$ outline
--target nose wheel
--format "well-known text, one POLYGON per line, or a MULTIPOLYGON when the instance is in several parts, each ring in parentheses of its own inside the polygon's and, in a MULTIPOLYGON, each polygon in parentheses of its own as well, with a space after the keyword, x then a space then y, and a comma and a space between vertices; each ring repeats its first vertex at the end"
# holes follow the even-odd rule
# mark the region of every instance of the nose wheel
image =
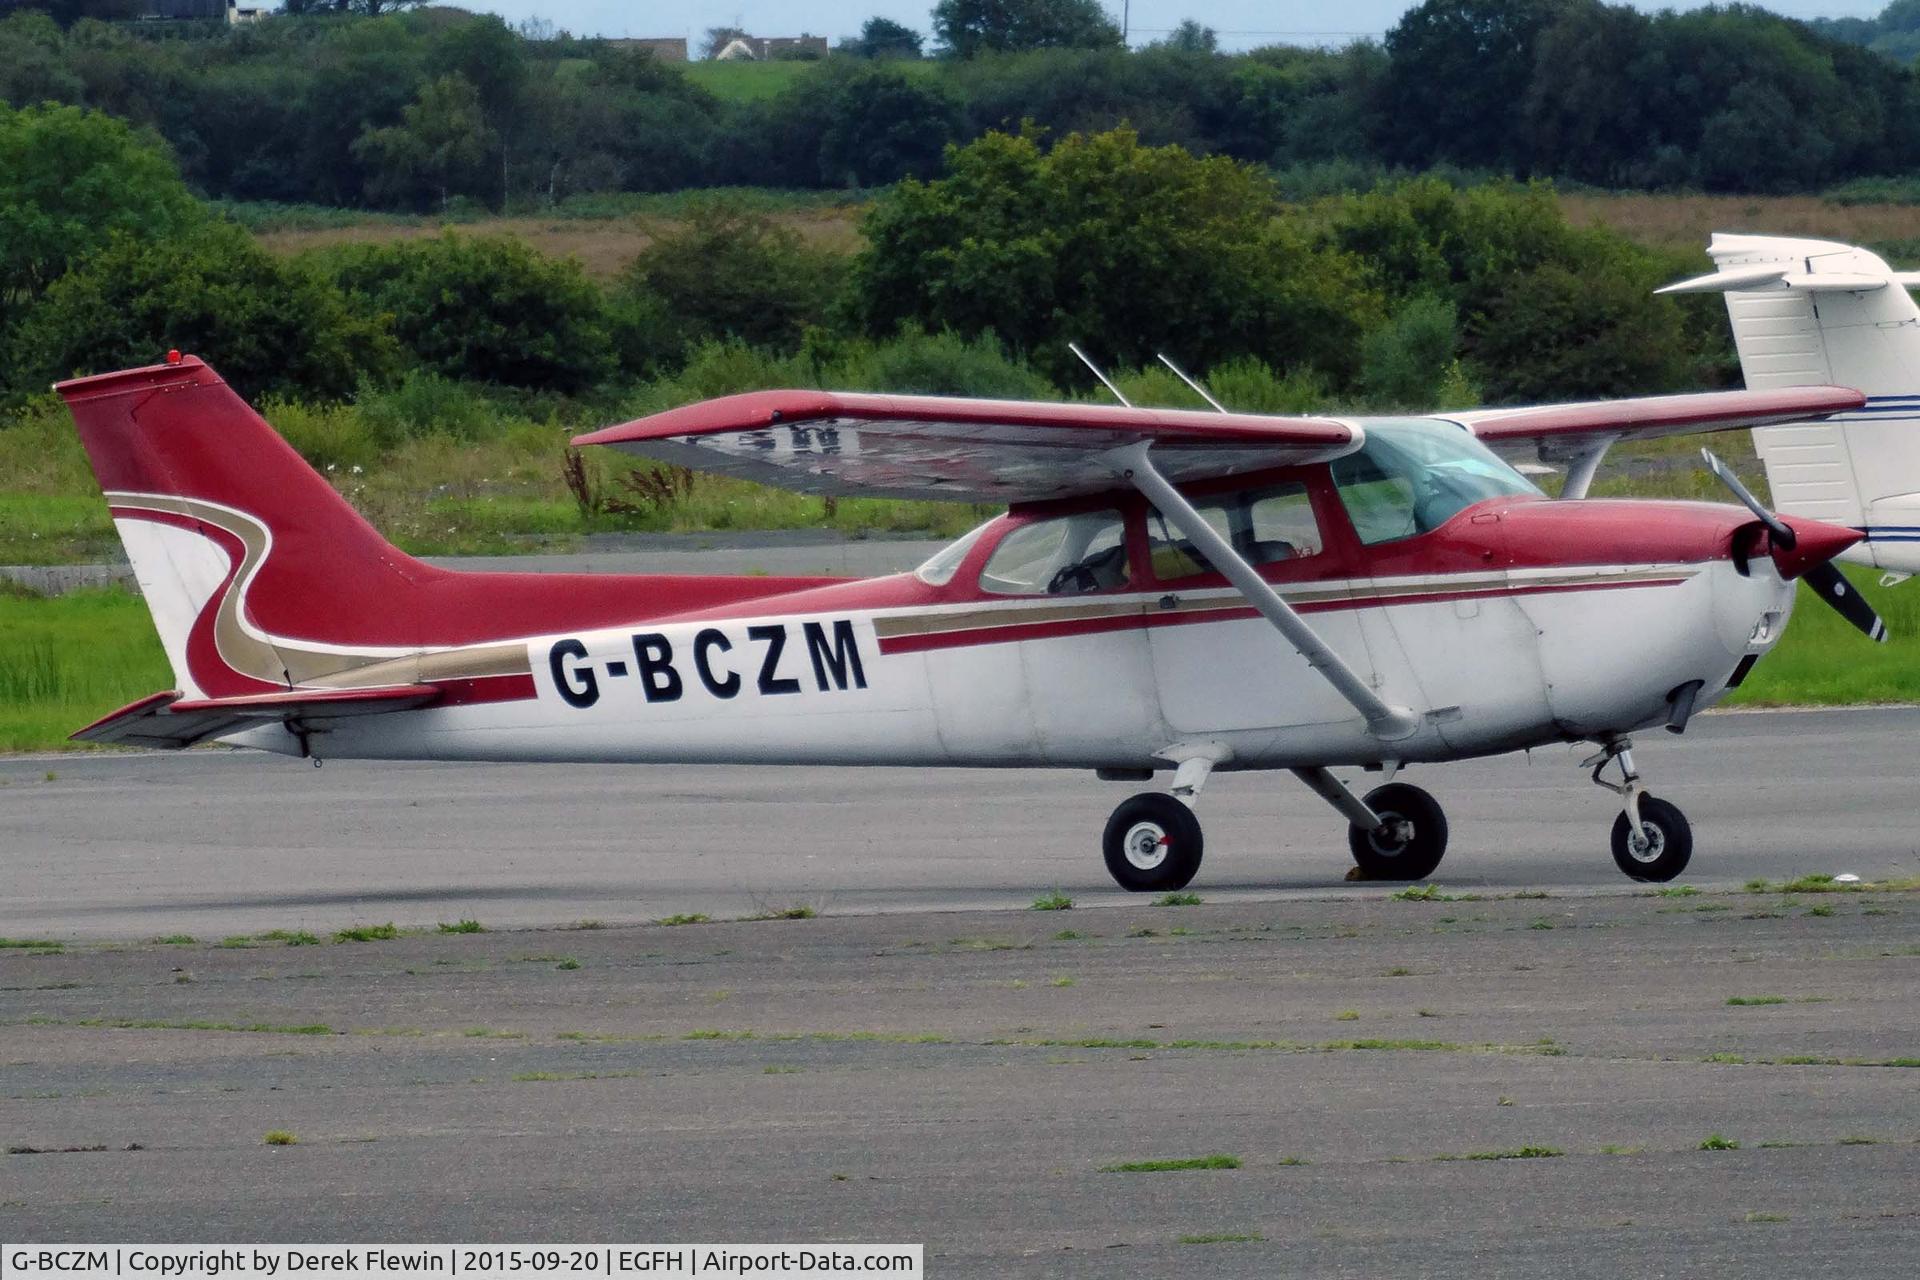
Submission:
POLYGON ((1447 848, 1449 833, 1443 809, 1428 792, 1406 783, 1391 783, 1369 791, 1363 802, 1379 819, 1378 825, 1368 828, 1350 823, 1348 835, 1353 859, 1367 880, 1419 880, 1430 876, 1439 865, 1447 848))
POLYGON ((1630 740, 1622 738, 1606 743, 1602 752, 1583 763, 1592 767, 1592 781, 1622 796, 1623 811, 1616 819, 1611 832, 1611 847, 1616 866, 1631 879, 1644 882, 1667 882, 1682 874, 1690 860, 1694 844, 1690 824, 1678 806, 1646 793, 1633 766, 1630 740), (1602 778, 1603 770, 1617 761, 1624 781, 1617 784, 1602 778))

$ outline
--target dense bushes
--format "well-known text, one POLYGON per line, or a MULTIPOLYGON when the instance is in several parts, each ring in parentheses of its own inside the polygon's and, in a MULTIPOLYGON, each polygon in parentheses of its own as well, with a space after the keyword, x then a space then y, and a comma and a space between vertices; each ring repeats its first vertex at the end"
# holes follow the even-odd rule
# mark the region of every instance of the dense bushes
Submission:
POLYGON ((506 237, 464 236, 448 232, 433 240, 347 247, 323 258, 320 264, 363 314, 381 316, 414 365, 444 377, 566 392, 584 391, 613 372, 613 352, 600 290, 584 276, 577 261, 546 258, 518 240, 506 237))
MULTIPOLYGON (((791 224, 720 201, 691 202, 607 289, 586 278, 577 261, 545 258, 517 239, 463 234, 342 246, 286 261, 187 200, 161 154, 100 118, 55 110, 62 127, 17 150, 31 173, 49 148, 100 123, 111 142, 93 163, 59 171, 83 192, 132 154, 149 190, 141 199, 122 192, 130 227, 89 249, 31 300, 23 283, 0 381, 18 397, 53 378, 153 361, 171 346, 198 352, 247 392, 330 401, 384 389, 405 412, 375 425, 388 438, 471 409, 464 385, 577 398, 695 368, 709 389, 749 351, 798 362, 791 379, 953 394, 1028 396, 1095 389, 1066 344, 1075 340, 1119 368, 1147 368, 1161 351, 1198 370, 1228 372, 1250 358, 1278 375, 1245 388, 1264 407, 1288 412, 1315 398, 1368 408, 1417 409, 1472 400, 1477 386, 1492 401, 1632 395, 1713 381, 1726 358, 1721 331, 1650 291, 1682 269, 1605 231, 1568 226, 1550 189, 1501 182, 1461 188, 1432 177, 1385 184, 1365 193, 1287 204, 1257 167, 1145 144, 1130 130, 1066 137, 1049 149, 1035 133, 993 134, 949 154, 943 177, 902 183, 875 201, 866 219, 867 248, 850 258, 811 246, 791 224)), ((8 218, 19 226, 56 225, 70 196, 22 189, 8 218)))
POLYGON ((114 118, 69 107, 32 107, 14 112, 0 102, 0 329, 11 314, 31 303, 75 261, 120 233, 153 238, 169 236, 204 221, 204 214, 183 185, 163 147, 114 118))
POLYGON ((838 256, 808 248, 795 230, 723 202, 702 202, 692 207, 681 229, 664 233, 635 259, 618 286, 624 321, 629 327, 627 362, 643 368, 678 362, 689 348, 712 339, 733 338, 753 345, 792 349, 808 326, 824 322, 841 274, 838 256), (640 324, 648 327, 648 336, 640 336, 640 324))
POLYGON ((1145 148, 1130 130, 1087 137, 1071 136, 1049 151, 1034 136, 994 134, 954 154, 949 176, 927 184, 905 182, 877 203, 865 226, 871 245, 857 262, 851 300, 869 331, 883 334, 910 320, 971 335, 993 331, 1059 379, 1081 377, 1064 344, 1075 339, 1119 362, 1146 363, 1164 349, 1203 366, 1233 354, 1252 353, 1347 371, 1357 337, 1379 308, 1359 280, 1359 265, 1336 251, 1312 244, 1279 220, 1272 190, 1254 171, 1223 158, 1200 160, 1175 147, 1145 148))
POLYGON ((297 394, 329 399, 349 395, 363 379, 381 379, 394 368, 398 352, 373 318, 350 308, 338 290, 305 268, 276 260, 237 227, 213 222, 188 235, 150 242, 122 234, 53 284, 17 328, 13 341, 14 386, 32 389, 56 378, 158 362, 171 346, 205 355, 243 394, 297 394))

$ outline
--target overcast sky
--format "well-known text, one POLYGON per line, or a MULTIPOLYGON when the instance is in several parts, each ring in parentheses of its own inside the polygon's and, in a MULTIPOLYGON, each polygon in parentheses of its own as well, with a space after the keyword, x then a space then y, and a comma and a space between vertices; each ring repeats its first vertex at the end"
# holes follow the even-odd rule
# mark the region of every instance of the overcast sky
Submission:
MULTIPOLYGON (((758 35, 820 34, 837 37, 856 33, 868 16, 887 16, 921 32, 930 33, 932 0, 677 0, 672 4, 655 0, 453 0, 464 8, 497 13, 514 22, 536 15, 578 35, 697 37, 709 27, 734 24, 758 35)), ((1238 49, 1273 43, 1344 43, 1349 37, 1382 35, 1409 6, 1406 0, 1132 0, 1130 20, 1134 43, 1146 43, 1190 16, 1219 31, 1223 47, 1238 49)), ((1791 16, 1871 16, 1884 7, 1884 0, 1782 0, 1767 7, 1791 16)), ((1640 4, 1645 9, 1697 7, 1686 0, 1665 4, 1640 4)), ((1105 7, 1119 22, 1122 0, 1108 0, 1105 7)))

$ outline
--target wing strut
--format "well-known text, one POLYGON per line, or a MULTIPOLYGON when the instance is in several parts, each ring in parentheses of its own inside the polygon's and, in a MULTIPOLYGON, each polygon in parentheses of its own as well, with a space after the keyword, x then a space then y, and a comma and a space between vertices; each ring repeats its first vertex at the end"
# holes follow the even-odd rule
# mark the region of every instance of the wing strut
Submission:
POLYGON ((1410 709, 1385 702, 1347 665, 1228 542, 1220 535, 1152 465, 1145 441, 1109 453, 1106 458, 1118 474, 1146 496, 1200 553, 1269 621, 1325 680, 1366 719, 1371 734, 1387 742, 1408 737, 1419 725, 1410 709))

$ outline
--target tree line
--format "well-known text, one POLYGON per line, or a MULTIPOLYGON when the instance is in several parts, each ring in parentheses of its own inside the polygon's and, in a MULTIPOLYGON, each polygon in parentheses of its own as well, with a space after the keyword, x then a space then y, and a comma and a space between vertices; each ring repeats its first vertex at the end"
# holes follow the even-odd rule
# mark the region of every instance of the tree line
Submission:
POLYGON ((848 376, 900 392, 1023 395, 1095 394, 1066 344, 1076 339, 1121 369, 1149 369, 1162 350, 1214 378, 1246 409, 1297 413, 1334 405, 1396 410, 1685 389, 1729 376, 1719 310, 1652 296, 1653 287, 1695 266, 1641 249, 1612 231, 1568 225, 1550 187, 1503 180, 1460 188, 1430 176, 1301 204, 1287 201, 1267 171, 1238 160, 1148 144, 1131 128, 1049 139, 1036 130, 990 134, 949 152, 940 173, 882 192, 863 217, 864 247, 849 255, 813 247, 778 219, 713 200, 662 232, 606 284, 511 237, 446 233, 418 240, 338 245, 280 258, 188 189, 163 142, 106 113, 49 105, 0 110, 0 397, 41 395, 50 380, 152 362, 170 347, 202 354, 245 394, 311 401, 364 401, 403 384, 429 421, 439 387, 464 385, 604 409, 646 387, 673 384, 665 399, 722 394, 774 379, 810 383, 848 376))
POLYGON ((108 23, 84 15, 112 11, 118 0, 11 0, 0 28, 0 99, 19 107, 45 101, 96 108, 158 132, 169 144, 189 185, 206 197, 426 211, 461 202, 522 209, 604 191, 654 192, 721 186, 868 188, 938 174, 946 146, 1033 124, 1058 136, 1132 126, 1145 142, 1282 169, 1339 162, 1364 172, 1450 164, 1523 178, 1546 177, 1617 187, 1784 193, 1910 170, 1920 159, 1920 101, 1913 72, 1839 32, 1741 5, 1652 14, 1595 0, 1430 0, 1409 11, 1383 40, 1324 50, 1277 46, 1228 57, 1192 22, 1160 44, 1129 52, 1091 0, 944 0, 935 13, 940 59, 918 59, 918 33, 878 21, 770 98, 715 93, 677 66, 612 42, 509 27, 495 17, 376 0, 317 0, 264 23, 241 27, 108 23))

